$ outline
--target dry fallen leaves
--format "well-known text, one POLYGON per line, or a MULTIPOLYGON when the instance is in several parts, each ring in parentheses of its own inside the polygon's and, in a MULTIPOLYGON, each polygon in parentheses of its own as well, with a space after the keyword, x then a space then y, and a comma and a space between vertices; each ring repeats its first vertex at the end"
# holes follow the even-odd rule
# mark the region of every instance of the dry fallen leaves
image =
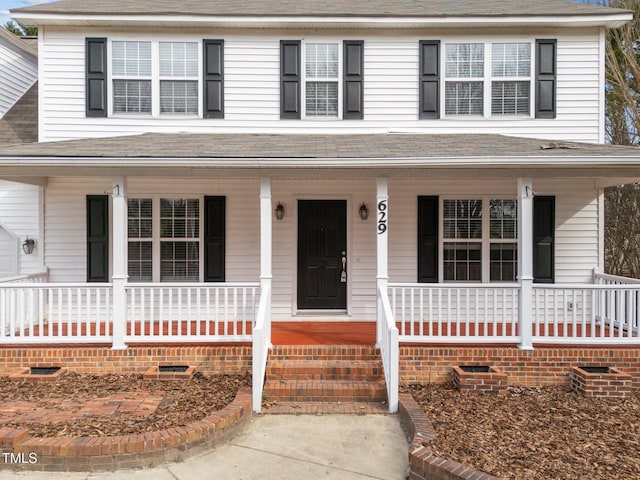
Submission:
POLYGON ((435 427, 437 435, 433 448, 437 454, 470 465, 500 478, 541 480, 556 479, 640 479, 640 392, 635 392, 628 400, 582 398, 562 387, 531 388, 527 387, 511 387, 506 396, 480 395, 461 395, 451 387, 439 385, 421 386, 404 386, 405 391, 410 392, 428 415, 435 427))

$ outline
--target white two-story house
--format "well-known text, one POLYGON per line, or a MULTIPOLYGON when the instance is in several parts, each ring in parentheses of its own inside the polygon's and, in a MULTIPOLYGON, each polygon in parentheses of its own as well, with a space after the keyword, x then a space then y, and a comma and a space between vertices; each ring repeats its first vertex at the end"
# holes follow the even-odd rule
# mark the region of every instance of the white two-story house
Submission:
POLYGON ((111 342, 116 349, 135 342, 254 341, 254 370, 266 357, 271 326, 283 322, 377 323, 377 338, 388 372, 396 368, 398 343, 505 343, 528 350, 536 343, 577 343, 640 343, 632 286, 598 285, 613 281, 604 276, 604 187, 640 179, 640 151, 604 145, 605 31, 631 21, 630 12, 567 1, 305 1, 208 0, 200 2, 95 0, 65 0, 11 11, 14 19, 39 28, 38 143, 0 147, 0 177, 17 181, 22 177, 44 184, 41 249, 50 287, 6 287, 3 322, 19 322, 4 330, 6 343, 52 343, 64 333, 65 342, 111 342), (157 323, 182 326, 188 324, 174 336, 157 323))

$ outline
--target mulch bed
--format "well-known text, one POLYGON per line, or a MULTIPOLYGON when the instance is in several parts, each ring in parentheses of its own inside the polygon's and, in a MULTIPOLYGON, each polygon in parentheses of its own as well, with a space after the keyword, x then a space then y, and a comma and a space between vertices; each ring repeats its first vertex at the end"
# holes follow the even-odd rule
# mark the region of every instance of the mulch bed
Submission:
POLYGON ((197 373, 189 381, 157 381, 143 380, 140 374, 94 376, 69 372, 54 382, 16 382, 0 376, 0 403, 7 404, 20 401, 33 402, 35 408, 47 407, 52 412, 59 412, 71 403, 79 408, 98 399, 113 397, 126 398, 129 392, 131 398, 139 398, 143 392, 148 392, 150 397, 162 397, 156 408, 141 415, 130 412, 117 412, 107 415, 90 415, 65 421, 35 423, 16 414, 16 419, 3 422, 0 426, 27 428, 32 436, 38 437, 73 436, 93 436, 135 434, 186 425, 191 422, 199 420, 231 403, 241 387, 251 385, 251 376, 218 375, 207 377, 197 373))
POLYGON ((410 393, 428 415, 436 430, 436 440, 432 448, 437 455, 461 462, 500 478, 541 480, 558 479, 640 479, 640 393, 636 392, 627 400, 584 398, 562 387, 531 388, 527 387, 509 387, 506 396, 484 395, 461 395, 450 386, 436 385, 423 386, 411 385, 402 388, 404 392, 410 393))

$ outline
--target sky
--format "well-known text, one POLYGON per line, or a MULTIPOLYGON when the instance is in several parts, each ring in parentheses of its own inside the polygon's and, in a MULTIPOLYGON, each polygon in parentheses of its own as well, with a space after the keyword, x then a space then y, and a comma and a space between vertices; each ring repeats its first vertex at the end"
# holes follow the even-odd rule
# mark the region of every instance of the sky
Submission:
POLYGON ((9 10, 27 6, 32 5, 44 3, 48 3, 53 0, 0 0, 0 25, 4 26, 3 25, 10 19, 9 14, 9 10))

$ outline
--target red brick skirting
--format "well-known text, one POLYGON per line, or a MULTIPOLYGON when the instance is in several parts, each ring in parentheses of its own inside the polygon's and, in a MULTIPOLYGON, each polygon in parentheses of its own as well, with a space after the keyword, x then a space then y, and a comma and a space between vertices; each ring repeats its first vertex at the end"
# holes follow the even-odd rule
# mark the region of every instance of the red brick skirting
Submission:
POLYGON ((399 394, 399 413, 402 424, 409 437, 410 442, 409 451, 409 480, 424 480, 428 479, 437 480, 497 480, 495 477, 458 462, 437 456, 431 451, 431 445, 435 439, 435 431, 428 417, 414 399, 408 394, 399 394))
POLYGON ((29 470, 52 471, 96 471, 148 467, 168 462, 178 461, 205 448, 210 448, 226 441, 240 431, 248 422, 251 417, 251 389, 242 387, 232 403, 223 409, 188 425, 148 433, 117 436, 33 438, 29 436, 27 429, 0 428, 0 449, 3 454, 0 469, 8 468, 29 470))
POLYGON ((574 367, 571 372, 570 376, 571 380, 571 389, 586 397, 605 397, 625 398, 631 395, 632 387, 632 379, 630 375, 622 372, 615 368, 610 368, 608 373, 591 373, 586 371, 579 367, 574 367))
POLYGON ((452 368, 461 365, 490 365, 508 376, 509 385, 526 385, 531 386, 562 385, 569 387, 569 373, 573 367, 587 365, 599 365, 612 367, 628 374, 633 378, 633 388, 640 388, 640 347, 582 347, 560 346, 554 347, 538 346, 532 351, 521 350, 516 347, 496 346, 432 346, 428 345, 416 346, 400 345, 400 383, 409 384, 413 383, 426 384, 432 383, 443 384, 450 382, 452 368))
POLYGON ((244 374, 251 371, 252 349, 250 345, 221 346, 217 345, 190 345, 130 346, 125 350, 113 350, 108 346, 66 346, 46 347, 38 346, 28 347, 20 346, 0 347, 0 371, 10 374, 18 372, 27 367, 42 366, 57 366, 66 367, 68 371, 100 375, 111 373, 132 373, 143 374, 151 367, 162 365, 189 365, 205 375, 220 374, 244 374))

